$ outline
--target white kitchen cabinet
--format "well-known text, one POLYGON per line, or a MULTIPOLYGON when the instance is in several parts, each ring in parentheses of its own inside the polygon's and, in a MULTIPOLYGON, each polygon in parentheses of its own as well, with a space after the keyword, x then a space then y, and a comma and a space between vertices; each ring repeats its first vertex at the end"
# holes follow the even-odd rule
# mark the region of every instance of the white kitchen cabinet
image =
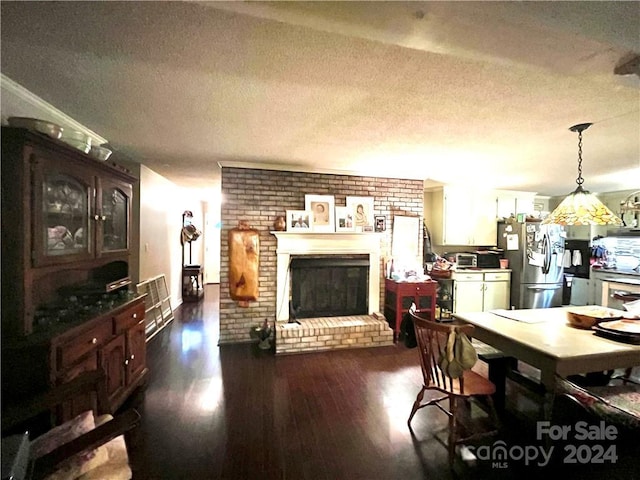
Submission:
POLYGON ((590 291, 590 304, 599 305, 603 305, 602 300, 603 287, 602 289, 603 281, 610 281, 623 280, 631 278, 636 278, 635 276, 631 276, 606 270, 591 269, 591 283, 592 285, 590 291))
POLYGON ((534 214, 534 206, 535 192, 524 192, 501 190, 496 190, 495 192, 497 204, 497 218, 507 218, 513 215, 515 216, 520 213, 529 214, 534 214))
POLYGON ((593 282, 589 279, 584 278, 572 277, 571 290, 570 305, 580 306, 587 305, 593 305, 594 301, 591 294, 593 282))
POLYGON ((483 311, 484 297, 484 288, 483 275, 481 274, 473 275, 478 279, 476 280, 467 279, 461 280, 454 279, 454 300, 453 311, 454 313, 463 312, 474 312, 483 311))
POLYGON ((611 226, 603 226, 578 225, 574 226, 565 226, 566 236, 567 240, 586 240, 591 241, 595 237, 599 235, 602 236, 607 236, 607 231, 611 226))
POLYGON ((484 298, 483 311, 487 311, 497 309, 508 309, 510 300, 510 272, 497 272, 493 273, 484 273, 484 298))
POLYGON ((486 311, 497 309, 509 309, 510 287, 510 271, 491 271, 487 272, 475 271, 473 272, 454 272, 452 278, 454 281, 453 309, 454 313, 461 312, 486 311))
POLYGON ((458 187, 447 187, 434 190, 431 194, 431 208, 427 223, 432 235, 432 240, 435 245, 495 246, 497 242, 496 197, 494 191, 481 191, 458 187))

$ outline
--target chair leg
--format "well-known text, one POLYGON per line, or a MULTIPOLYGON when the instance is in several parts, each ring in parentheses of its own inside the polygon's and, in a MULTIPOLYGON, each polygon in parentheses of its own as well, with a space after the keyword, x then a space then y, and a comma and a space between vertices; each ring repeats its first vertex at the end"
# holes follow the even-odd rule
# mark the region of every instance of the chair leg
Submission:
POLYGON ((494 424, 496 427, 496 429, 500 429, 502 425, 496 406, 495 402, 492 396, 488 394, 487 399, 487 403, 490 411, 490 415, 494 424))
POLYGON ((456 397, 450 396, 449 400, 450 406, 448 441, 448 454, 449 466, 453 467, 454 462, 455 458, 455 452, 457 436, 457 404, 456 397))
POLYGON ((420 407, 420 405, 423 399, 425 390, 424 386, 423 386, 418 394, 414 403, 412 409, 410 416, 407 423, 410 428, 411 421, 417 411, 420 407))

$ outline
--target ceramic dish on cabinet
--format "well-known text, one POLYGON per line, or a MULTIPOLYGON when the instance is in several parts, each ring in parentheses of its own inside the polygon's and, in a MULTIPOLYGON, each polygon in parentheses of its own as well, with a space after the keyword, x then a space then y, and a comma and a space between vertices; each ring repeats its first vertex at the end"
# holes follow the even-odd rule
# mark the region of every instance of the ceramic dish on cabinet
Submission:
POLYGON ((91 146, 91 137, 83 132, 79 131, 64 131, 61 140, 66 143, 84 152, 85 153, 89 153, 91 146))
POLYGON ((44 120, 26 117, 9 117, 7 120, 9 126, 22 128, 26 128, 30 130, 34 130, 47 135, 52 138, 56 139, 60 139, 63 133, 63 128, 56 124, 44 120))
POLYGON ((95 158, 102 161, 106 161, 110 156, 113 152, 111 150, 103 146, 100 146, 92 145, 90 149, 90 155, 95 158))

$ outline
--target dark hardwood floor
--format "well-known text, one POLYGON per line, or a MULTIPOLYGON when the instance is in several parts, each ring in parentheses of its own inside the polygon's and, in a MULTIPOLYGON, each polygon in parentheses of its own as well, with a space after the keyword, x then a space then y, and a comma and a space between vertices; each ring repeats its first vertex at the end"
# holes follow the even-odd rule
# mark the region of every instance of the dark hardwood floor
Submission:
MULTIPOLYGON (((498 469, 483 461, 472 467, 459 461, 454 473, 448 468, 446 450, 441 441, 446 433, 446 416, 433 406, 419 411, 413 421, 414 437, 405 424, 421 382, 418 352, 401 344, 389 347, 275 357, 272 351, 259 350, 256 344, 218 345, 218 285, 207 285, 205 300, 176 308, 176 320, 148 343, 149 380, 145 390, 131 400, 142 415, 142 423, 130 440, 129 452, 135 479, 389 479, 514 478, 515 468, 498 469)), ((527 445, 534 437, 533 429, 539 406, 535 397, 508 384, 508 403, 499 437, 509 445, 527 445)), ((540 476, 541 470, 534 467, 516 468, 518 477, 540 476)))

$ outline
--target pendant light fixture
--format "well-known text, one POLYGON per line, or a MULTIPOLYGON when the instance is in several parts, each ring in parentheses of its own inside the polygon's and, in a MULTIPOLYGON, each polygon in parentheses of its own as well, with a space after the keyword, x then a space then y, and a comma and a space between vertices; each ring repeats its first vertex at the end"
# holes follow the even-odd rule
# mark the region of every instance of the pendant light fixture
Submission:
POLYGON ((623 225, 622 221, 594 195, 582 187, 584 180, 582 177, 582 132, 591 126, 593 123, 585 123, 571 126, 569 130, 578 133, 578 176, 576 180, 577 188, 565 198, 551 214, 542 221, 543 224, 576 225, 623 225))

